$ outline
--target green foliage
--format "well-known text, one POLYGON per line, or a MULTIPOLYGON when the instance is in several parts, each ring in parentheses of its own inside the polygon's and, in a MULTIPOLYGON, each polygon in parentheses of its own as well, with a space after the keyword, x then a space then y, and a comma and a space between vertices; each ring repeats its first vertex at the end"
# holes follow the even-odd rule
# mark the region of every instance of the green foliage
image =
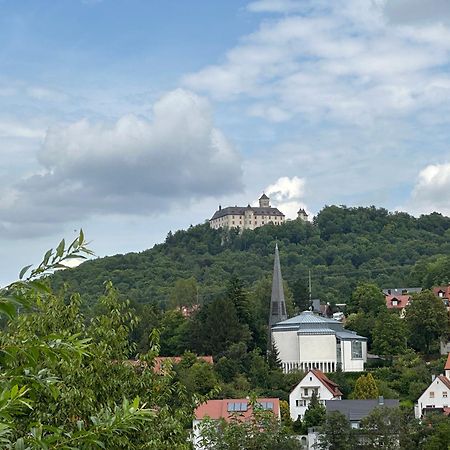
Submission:
POLYGON ((362 283, 357 286, 353 293, 349 307, 349 311, 359 312, 368 315, 375 315, 385 308, 385 298, 378 286, 372 283, 362 283))
POLYGON ((361 375, 356 381, 355 388, 352 395, 352 398, 357 399, 373 399, 377 398, 379 394, 378 389, 376 382, 371 373, 366 374, 368 375, 361 375))
POLYGON ((406 351, 407 332, 404 320, 400 318, 397 313, 384 312, 376 318, 373 333, 373 342, 372 349, 374 353, 384 356, 392 356, 402 354, 406 351))
MULTIPOLYGON (((439 255, 447 258, 450 251, 449 219, 438 215, 423 216, 417 219, 404 213, 390 213, 382 208, 353 208, 330 206, 323 209, 312 224, 292 220, 280 226, 269 225, 240 234, 233 230, 212 230, 207 223, 169 234, 164 244, 156 245, 150 250, 88 261, 74 270, 58 272, 53 278, 54 285, 59 286, 68 281, 71 290, 79 292, 89 306, 102 294, 103 282, 110 280, 122 295, 126 295, 133 303, 152 303, 167 306, 177 280, 186 280, 192 277, 198 282, 198 297, 201 304, 224 296, 226 288, 224 281, 238 276, 247 288, 271 273, 273 265, 273 249, 277 238, 284 278, 292 289, 298 306, 301 310, 305 295, 304 288, 308 282, 308 271, 311 270, 313 296, 332 303, 338 300, 348 302, 356 285, 362 282, 373 283, 380 287, 420 285, 426 280, 421 276, 417 277, 412 272, 413 265, 439 255)), ((443 281, 445 277, 433 277, 433 281, 443 281)))
POLYGON ((130 340, 130 332, 137 322, 127 302, 120 300, 111 284, 106 284, 106 294, 98 300, 98 315, 87 320, 80 311, 80 297, 74 294, 67 299, 62 295, 54 295, 42 277, 79 252, 85 253, 83 233, 67 249, 63 240, 54 252, 48 251, 40 265, 32 271, 27 279, 12 284, 0 292, 5 304, 12 296, 15 304, 23 306, 19 316, 9 313, 12 319, 0 334, 0 440, 2 448, 117 449, 189 449, 187 426, 191 420, 193 408, 202 398, 198 392, 190 398, 181 384, 175 380, 175 373, 170 373, 163 377, 155 374, 152 368, 152 360, 158 352, 157 334, 153 333, 155 339, 148 353, 140 356, 143 362, 141 371, 126 362, 135 350, 130 340))
POLYGON ((315 391, 313 391, 313 395, 303 418, 303 422, 305 431, 307 433, 308 428, 317 426, 322 425, 325 420, 326 415, 326 411, 325 406, 320 403, 318 399, 317 395, 315 391))
POLYGON ((439 343, 439 339, 449 333, 449 321, 446 309, 441 299, 437 298, 431 291, 423 291, 413 296, 411 304, 406 309, 405 321, 409 332, 409 342, 414 349, 429 354, 433 347, 437 347, 439 343))
POLYGON ((172 308, 179 308, 185 306, 190 307, 198 303, 198 286, 197 282, 194 277, 191 277, 186 279, 178 279, 175 283, 169 298, 169 306, 172 308))
POLYGON ((349 422, 344 415, 338 412, 333 412, 326 415, 326 419, 320 430, 319 437, 318 448, 322 450, 353 450, 356 446, 356 442, 349 422))

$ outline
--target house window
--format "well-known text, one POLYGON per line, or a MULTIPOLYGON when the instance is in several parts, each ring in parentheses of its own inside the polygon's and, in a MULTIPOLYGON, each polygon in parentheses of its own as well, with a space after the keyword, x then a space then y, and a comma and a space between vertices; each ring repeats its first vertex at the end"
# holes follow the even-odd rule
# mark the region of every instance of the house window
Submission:
POLYGON ((397 306, 398 305, 398 301, 397 300, 393 300, 392 303, 393 306, 397 306))
POLYGON ((243 412, 247 411, 248 407, 247 402, 229 402, 227 406, 227 411, 230 412, 243 412))
POLYGON ((434 393, 432 390, 429 394, 430 399, 431 398, 434 398, 434 393))
POLYGON ((362 342, 360 341, 355 341, 355 340, 351 342, 352 358, 353 359, 362 359, 362 342))
POLYGON ((296 400, 296 407, 302 407, 306 406, 306 401, 304 400, 296 400))
POLYGON ((304 388, 304 395, 307 396, 308 396, 308 389, 306 388, 304 388))
POLYGON ((447 391, 443 391, 443 397, 446 398, 447 398, 447 391))

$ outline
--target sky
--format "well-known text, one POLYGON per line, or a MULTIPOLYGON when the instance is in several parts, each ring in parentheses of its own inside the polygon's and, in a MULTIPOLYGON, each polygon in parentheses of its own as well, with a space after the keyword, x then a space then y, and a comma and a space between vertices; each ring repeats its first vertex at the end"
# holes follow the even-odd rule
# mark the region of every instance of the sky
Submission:
POLYGON ((300 206, 314 216, 326 205, 377 206, 418 215, 437 211, 450 216, 450 1, 444 0, 231 0, 223 1, 201 0, 0 0, 0 286, 15 280, 22 266, 40 262, 40 256, 64 238, 73 239, 81 227, 97 256, 144 250, 165 239, 166 233, 208 220, 220 206, 255 204, 263 191, 270 196, 272 203, 293 219, 300 206))

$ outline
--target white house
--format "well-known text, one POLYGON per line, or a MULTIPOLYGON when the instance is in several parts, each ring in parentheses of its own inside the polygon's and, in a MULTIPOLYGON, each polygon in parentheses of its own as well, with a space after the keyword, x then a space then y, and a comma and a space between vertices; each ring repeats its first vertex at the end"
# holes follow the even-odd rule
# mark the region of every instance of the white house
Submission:
POLYGON ((364 366, 367 360, 367 338, 358 335, 354 332, 344 328, 342 323, 336 320, 319 316, 310 311, 305 311, 295 317, 275 323, 271 328, 272 334, 272 340, 278 351, 284 373, 294 370, 303 370, 318 369, 324 372, 334 372, 339 368, 345 372, 359 372, 364 370, 364 366))
POLYGON ((310 370, 292 391, 289 396, 290 415, 292 420, 302 419, 310 403, 313 393, 315 393, 320 403, 324 405, 326 400, 340 400, 342 395, 336 383, 331 380, 321 371, 316 369, 310 370))
POLYGON ((419 398, 415 406, 415 417, 419 419, 428 412, 433 411, 440 411, 447 415, 450 414, 450 355, 449 353, 444 369, 446 374, 433 377, 432 382, 422 395, 419 398))

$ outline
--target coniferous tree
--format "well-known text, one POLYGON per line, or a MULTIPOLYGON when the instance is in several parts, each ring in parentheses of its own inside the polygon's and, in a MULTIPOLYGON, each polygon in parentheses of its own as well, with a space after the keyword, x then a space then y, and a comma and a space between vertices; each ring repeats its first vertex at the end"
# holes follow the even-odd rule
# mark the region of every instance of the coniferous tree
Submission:
POLYGON ((361 375, 356 381, 355 387, 351 398, 358 399, 377 399, 379 394, 378 389, 376 382, 371 373, 366 374, 368 375, 361 375))

